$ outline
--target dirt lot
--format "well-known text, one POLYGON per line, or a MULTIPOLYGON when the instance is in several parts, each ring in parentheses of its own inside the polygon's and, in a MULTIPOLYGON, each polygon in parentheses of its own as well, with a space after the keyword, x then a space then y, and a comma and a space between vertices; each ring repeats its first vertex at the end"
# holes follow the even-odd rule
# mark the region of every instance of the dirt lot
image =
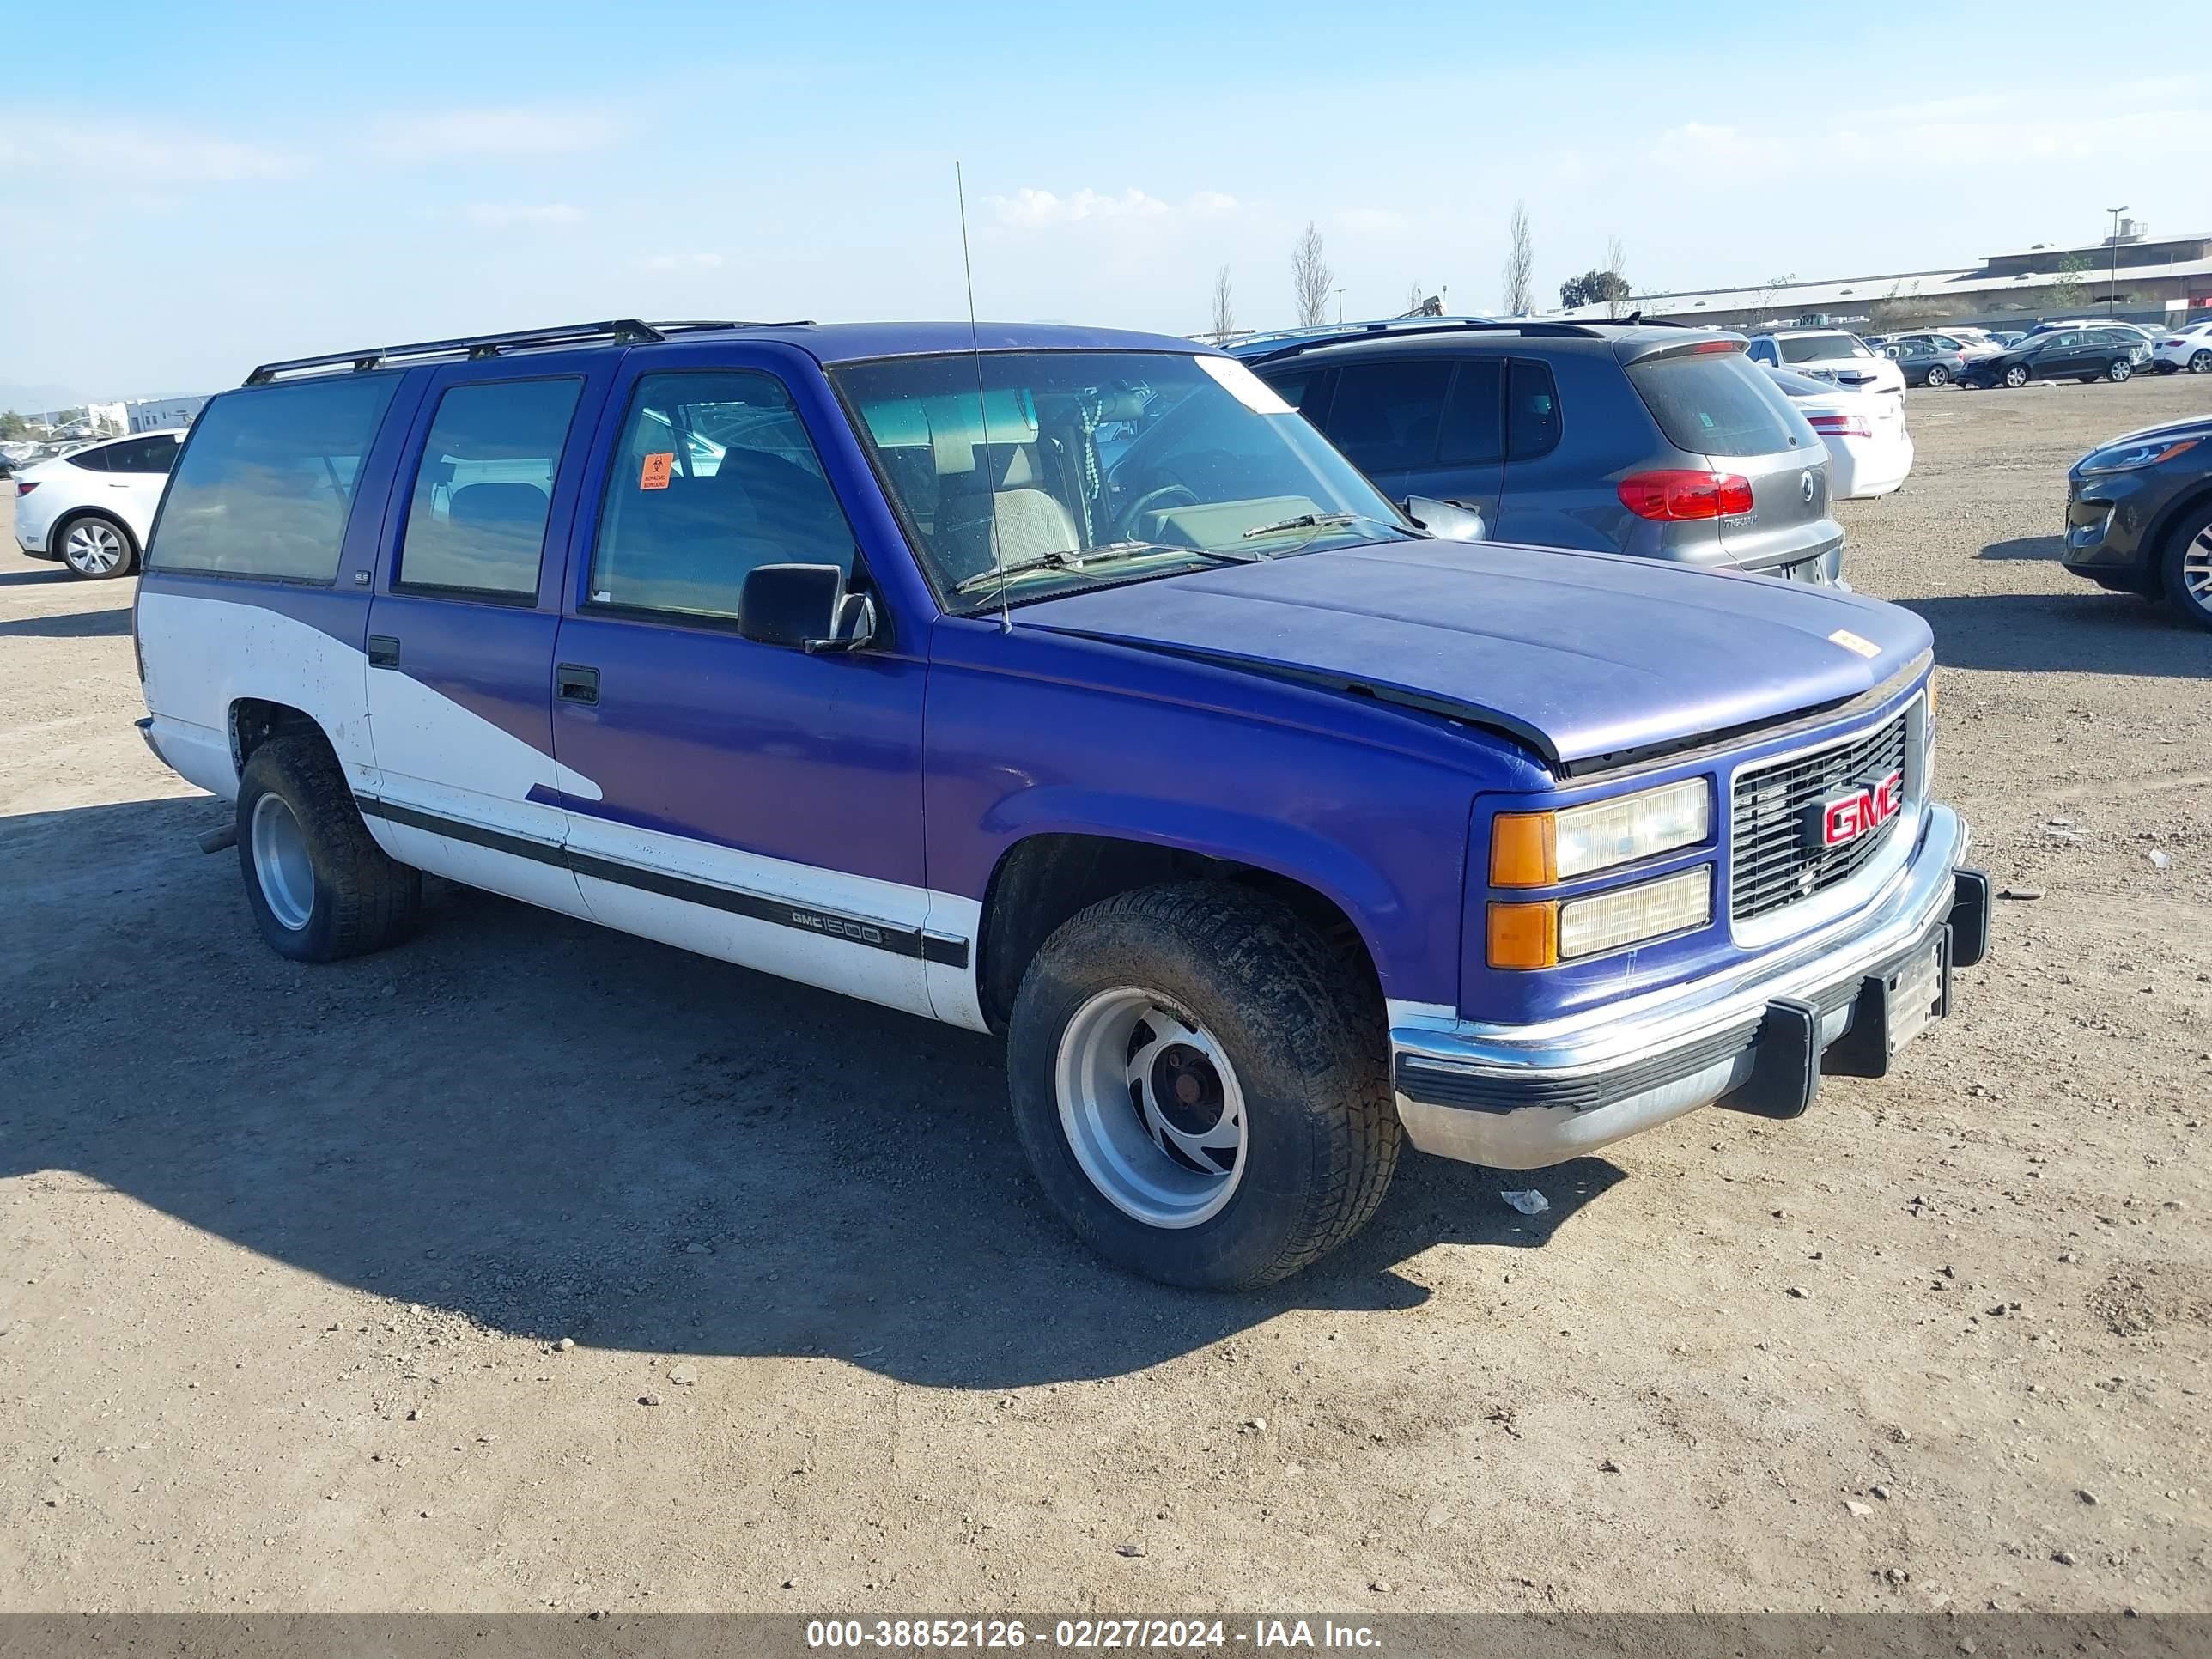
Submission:
POLYGON ((2065 465, 2097 440, 2212 399, 2212 381, 2188 380, 1911 397, 1921 461, 1905 495, 1848 509, 1855 581, 1928 617, 1943 663, 1941 790, 1967 811, 1997 879, 2045 896, 2001 906, 1993 961, 1961 979, 1960 1012, 1881 1084, 1834 1080, 1796 1124, 1709 1112, 1536 1179, 1554 1207, 1528 1221, 1498 1200, 1520 1179, 1415 1158, 1376 1225, 1322 1270, 1253 1299, 1172 1294, 1100 1267, 1042 1213, 1018 1161, 993 1044, 447 886, 415 945, 337 967, 295 967, 258 944, 232 860, 193 846, 227 811, 165 773, 138 744, 125 584, 83 584, 0 550, 0 1608, 994 1610, 2212 1607, 2212 638, 2066 576, 2053 562, 2065 465))

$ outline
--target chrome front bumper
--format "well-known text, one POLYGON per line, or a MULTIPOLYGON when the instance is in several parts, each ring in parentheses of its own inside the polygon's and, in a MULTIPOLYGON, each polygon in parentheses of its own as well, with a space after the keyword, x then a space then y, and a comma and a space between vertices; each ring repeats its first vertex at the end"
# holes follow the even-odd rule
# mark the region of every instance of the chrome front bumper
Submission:
POLYGON ((1911 857, 1869 906, 1733 969, 1540 1024, 1512 1026, 1441 1018, 1395 1024, 1391 1034, 1398 1113, 1410 1141, 1421 1151, 1492 1167, 1528 1170, 1567 1161, 1717 1100, 1773 1116, 1795 1116, 1809 1102, 1821 1069, 1879 1074, 1887 1062, 1879 1032, 1842 1042, 1909 966, 1940 948, 1945 969, 1973 965, 1987 949, 1989 882, 1962 866, 1970 831, 1951 808, 1928 806, 1911 857))

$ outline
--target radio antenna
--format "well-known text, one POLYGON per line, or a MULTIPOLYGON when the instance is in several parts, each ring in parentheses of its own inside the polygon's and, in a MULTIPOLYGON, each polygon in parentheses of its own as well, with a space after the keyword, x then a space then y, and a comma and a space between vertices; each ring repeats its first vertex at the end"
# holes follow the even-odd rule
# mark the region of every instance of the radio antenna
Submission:
POLYGON ((996 531, 995 483, 990 474, 989 439, 985 380, 975 307, 964 199, 964 177, 960 161, 956 161, 956 181, 963 267, 978 399, 978 415, 981 441, 972 452, 975 470, 982 475, 988 511, 987 546, 998 574, 997 592, 1003 632, 1012 631, 1006 601, 1005 564, 996 531))

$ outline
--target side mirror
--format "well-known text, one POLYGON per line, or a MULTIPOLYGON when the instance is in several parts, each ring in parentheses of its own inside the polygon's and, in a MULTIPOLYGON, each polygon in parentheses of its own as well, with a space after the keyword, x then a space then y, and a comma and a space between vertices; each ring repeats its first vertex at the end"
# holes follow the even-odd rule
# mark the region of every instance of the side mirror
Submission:
POLYGON ((1402 505, 1407 518, 1437 538, 1476 543, 1487 539, 1487 527, 1480 512, 1458 503, 1412 495, 1402 505))
POLYGON ((800 650, 809 654, 845 651, 870 642, 877 630, 873 601, 866 595, 847 592, 843 570, 836 565, 787 563, 758 566, 747 574, 740 595, 738 628, 742 636, 759 643, 800 650))

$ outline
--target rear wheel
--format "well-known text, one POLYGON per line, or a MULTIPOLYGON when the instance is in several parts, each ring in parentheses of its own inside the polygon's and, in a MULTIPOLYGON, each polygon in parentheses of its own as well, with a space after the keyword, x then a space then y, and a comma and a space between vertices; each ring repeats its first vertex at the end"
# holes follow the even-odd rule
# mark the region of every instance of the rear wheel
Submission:
POLYGON ((1259 893, 1218 884, 1192 884, 1121 894, 1078 914, 1048 939, 1025 975, 1012 1015, 1008 1062, 1015 1128, 1045 1196, 1080 1238, 1119 1267, 1169 1284, 1218 1291, 1253 1288, 1292 1274, 1349 1239, 1379 1206, 1395 1165, 1401 1133, 1389 1089, 1382 1011, 1370 979, 1284 905, 1259 893))
POLYGON ((2132 363, 2125 359, 2118 359, 2112 362, 2107 367, 2105 377, 2112 383, 2122 383, 2130 380, 2134 371, 2132 363))
POLYGON ((421 872, 389 859, 369 835, 334 757, 319 737, 303 733, 271 738, 253 751, 242 771, 237 805, 237 845, 250 908, 266 942, 279 953, 297 961, 331 961, 383 948, 411 934, 420 914, 421 872))
POLYGON ((1939 387, 1948 384, 1951 377, 1948 368, 1942 364, 1930 364, 1926 372, 1925 385, 1930 387, 1939 387))
POLYGON ((2201 507, 2172 534, 2162 565, 2163 583, 2169 606, 2182 618, 2204 629, 2212 630, 2212 514, 2201 507))
POLYGON ((2212 373, 2212 349, 2203 349, 2193 352, 2188 362, 2188 368, 2191 373, 2203 374, 2212 373))
POLYGON ((2003 385, 2010 388, 2018 388, 2027 384, 2031 377, 2030 370, 2025 364, 2013 364, 2005 369, 2002 375, 2003 385))
POLYGON ((121 525, 98 514, 87 513, 73 518, 59 528, 61 560, 74 574, 87 580, 106 579, 126 574, 135 562, 136 550, 128 531, 121 525))

